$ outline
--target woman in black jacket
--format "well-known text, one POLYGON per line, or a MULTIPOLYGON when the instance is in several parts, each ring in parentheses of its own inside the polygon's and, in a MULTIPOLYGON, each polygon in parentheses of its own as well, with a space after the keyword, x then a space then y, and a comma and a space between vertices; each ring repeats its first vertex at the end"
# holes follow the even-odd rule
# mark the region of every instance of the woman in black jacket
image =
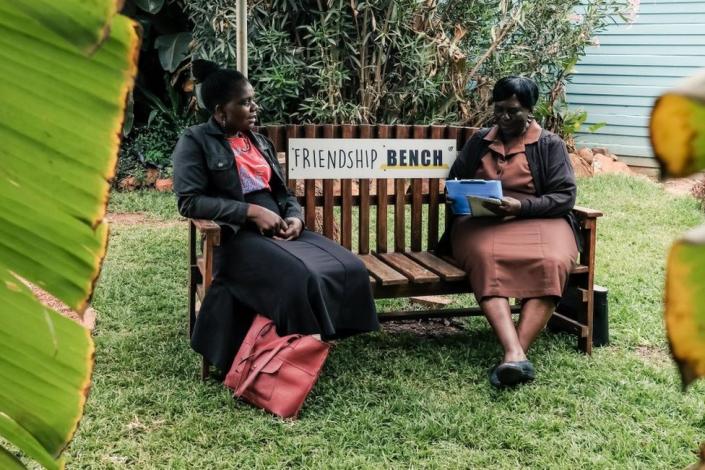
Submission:
POLYGON ((226 372, 249 325, 253 313, 260 313, 274 320, 280 335, 295 333, 321 335, 325 340, 378 329, 378 322, 366 268, 353 254, 327 238, 305 229, 300 204, 288 191, 271 142, 265 137, 252 131, 258 116, 253 87, 238 71, 221 69, 209 61, 195 60, 192 67, 193 74, 200 86, 201 99, 211 116, 208 122, 186 129, 173 152, 174 174, 174 189, 177 195, 179 212, 185 217, 215 220, 222 228, 221 243, 214 256, 214 280, 204 300, 192 337, 192 347, 222 371, 226 372))
POLYGON ((564 142, 556 135, 541 128, 530 114, 538 98, 538 88, 531 79, 520 77, 507 77, 498 81, 493 91, 495 126, 478 131, 465 146, 451 169, 449 177, 462 179, 475 178, 501 181, 504 195, 501 205, 485 205, 499 217, 477 218, 461 216, 455 218, 449 232, 453 256, 468 274, 474 294, 504 350, 502 361, 490 371, 490 381, 495 387, 510 386, 535 379, 535 370, 525 354, 554 311, 578 254, 576 223, 571 211, 576 197, 575 179, 564 142), (521 315, 517 327, 512 320, 508 298, 522 299, 521 315))

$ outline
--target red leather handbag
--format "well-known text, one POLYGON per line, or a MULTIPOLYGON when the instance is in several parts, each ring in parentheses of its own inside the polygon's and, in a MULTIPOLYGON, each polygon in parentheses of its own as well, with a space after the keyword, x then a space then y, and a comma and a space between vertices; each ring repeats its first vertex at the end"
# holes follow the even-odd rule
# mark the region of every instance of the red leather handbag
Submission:
POLYGON ((317 380, 330 348, 328 344, 307 335, 294 334, 282 337, 277 336, 274 323, 264 316, 257 314, 242 344, 224 381, 225 385, 234 391, 235 396, 283 418, 296 418, 306 397, 317 380))

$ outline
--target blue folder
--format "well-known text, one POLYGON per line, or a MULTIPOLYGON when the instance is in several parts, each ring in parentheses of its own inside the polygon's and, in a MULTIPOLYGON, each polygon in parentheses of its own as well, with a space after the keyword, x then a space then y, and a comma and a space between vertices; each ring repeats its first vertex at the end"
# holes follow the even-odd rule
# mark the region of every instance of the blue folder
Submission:
POLYGON ((446 184, 447 198, 451 200, 451 208, 454 214, 459 215, 470 215, 471 211, 468 203, 467 196, 476 196, 501 199, 503 197, 501 183, 499 180, 464 179, 462 180, 447 180, 446 184))

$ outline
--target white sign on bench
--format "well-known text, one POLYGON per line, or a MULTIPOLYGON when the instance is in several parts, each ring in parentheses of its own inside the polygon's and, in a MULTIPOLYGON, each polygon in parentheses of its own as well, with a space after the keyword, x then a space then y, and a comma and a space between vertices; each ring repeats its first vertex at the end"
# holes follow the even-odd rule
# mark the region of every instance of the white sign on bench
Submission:
POLYGON ((389 179, 404 178, 446 178, 457 154, 456 141, 452 139, 337 139, 315 138, 290 138, 288 146, 288 174, 290 179, 310 179, 385 178, 389 179))

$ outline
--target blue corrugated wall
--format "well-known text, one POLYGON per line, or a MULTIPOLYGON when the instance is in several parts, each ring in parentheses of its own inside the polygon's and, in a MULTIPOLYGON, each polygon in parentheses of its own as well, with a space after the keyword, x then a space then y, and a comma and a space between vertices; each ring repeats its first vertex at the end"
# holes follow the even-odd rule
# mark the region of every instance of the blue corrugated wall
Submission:
POLYGON ((582 108, 588 112, 588 124, 607 122, 606 126, 595 133, 579 133, 576 137, 579 146, 606 146, 629 164, 650 167, 655 166, 648 138, 648 117, 655 98, 664 90, 674 85, 680 78, 690 75, 700 68, 705 67, 705 0, 642 0, 637 20, 631 25, 618 24, 612 25, 598 37, 600 46, 588 48, 586 56, 579 63, 567 89, 570 109, 582 108))

